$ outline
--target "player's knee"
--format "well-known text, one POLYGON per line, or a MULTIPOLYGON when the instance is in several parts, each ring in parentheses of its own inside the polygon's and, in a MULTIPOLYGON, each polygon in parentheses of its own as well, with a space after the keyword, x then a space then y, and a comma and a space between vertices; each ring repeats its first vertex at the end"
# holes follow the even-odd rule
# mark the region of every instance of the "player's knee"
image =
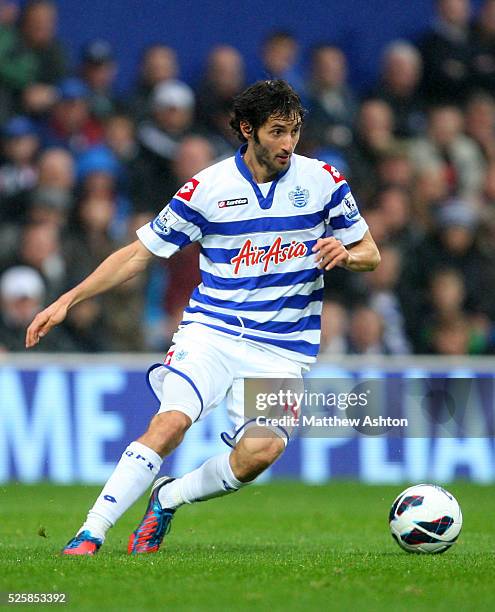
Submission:
POLYGON ((191 419, 185 414, 179 411, 161 412, 154 416, 150 422, 147 432, 143 436, 145 445, 147 442, 158 454, 162 455, 166 454, 178 446, 192 423, 191 419))
POLYGON ((238 447, 234 450, 232 458, 232 467, 235 477, 242 482, 248 482, 254 479, 274 463, 283 452, 285 448, 285 444, 282 438, 275 436, 268 438, 243 438, 238 447))
POLYGON ((150 429, 165 436, 178 436, 183 437, 186 432, 192 424, 190 417, 179 411, 172 411, 160 413, 153 417, 150 423, 150 429))

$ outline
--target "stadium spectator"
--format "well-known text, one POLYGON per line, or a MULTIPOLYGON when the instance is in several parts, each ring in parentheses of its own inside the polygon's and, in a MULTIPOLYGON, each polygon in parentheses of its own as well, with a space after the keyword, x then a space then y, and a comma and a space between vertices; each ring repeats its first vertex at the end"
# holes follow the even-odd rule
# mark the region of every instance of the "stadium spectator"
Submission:
POLYGON ((349 354, 372 355, 380 355, 389 354, 390 351, 385 342, 384 335, 384 322, 382 316, 372 308, 368 306, 363 305, 355 308, 351 313, 349 329, 349 354))
POLYGON ((384 100, 391 107, 394 117, 394 132, 397 138, 409 138, 421 134, 425 129, 426 124, 425 111, 425 102, 420 92, 420 84, 422 73, 422 61, 421 56, 417 48, 407 41, 397 40, 389 44, 383 53, 381 74, 379 82, 373 92, 372 96, 384 100))
POLYGON ((15 251, 10 254, 10 258, 4 262, 3 269, 16 265, 28 266, 37 270, 43 277, 46 287, 46 300, 50 300, 54 294, 58 293, 66 287, 67 281, 67 266, 62 247, 60 229, 51 223, 35 224, 31 223, 23 226, 18 239, 15 251))
POLYGON ((72 204, 72 198, 70 193, 65 190, 54 187, 39 187, 32 192, 27 213, 27 224, 51 224, 59 231, 63 230, 67 225, 72 204))
POLYGON ((37 81, 42 83, 55 84, 67 75, 68 69, 67 53, 64 45, 56 36, 58 14, 55 2, 48 0, 28 0, 23 8, 20 23, 20 30, 23 43, 34 52, 38 62, 38 68, 37 81))
POLYGON ((428 231, 433 229, 435 215, 437 210, 448 197, 449 193, 449 187, 446 174, 442 165, 437 166, 427 167, 417 170, 415 175, 415 179, 412 185, 412 212, 415 226, 417 230, 421 232, 428 231))
POLYGON ((0 4, 0 125, 4 124, 10 116, 19 111, 21 94, 22 90, 36 79, 37 63, 33 53, 21 45, 19 34, 15 26, 19 12, 19 1, 4 0, 0 4))
POLYGON ((384 211, 379 207, 375 206, 366 210, 366 217, 370 230, 374 232, 373 234, 375 241, 380 247, 385 244, 388 243, 390 238, 388 234, 388 230, 384 211))
POLYGON ((65 147, 76 157, 101 141, 103 137, 102 125, 90 115, 89 104, 89 91, 85 84, 79 79, 72 77, 61 82, 57 90, 59 97, 43 130, 43 144, 48 147, 65 147))
MULTIPOLYGON (((421 233, 413 222, 411 211, 412 209, 411 198, 407 190, 399 186, 391 185, 380 190, 377 194, 374 199, 375 206, 379 207, 383 214, 383 222, 385 226, 385 231, 389 242, 399 249, 402 254, 411 251, 416 247, 421 238, 421 233)), ((380 276, 379 272, 376 276, 380 276)))
POLYGON ((74 161, 71 155, 67 150, 60 148, 49 148, 40 155, 38 163, 38 186, 42 187, 62 189, 71 194, 75 187, 75 166, 74 161))
MULTIPOLYGON (((32 318, 45 304, 45 286, 42 276, 34 269, 27 266, 13 266, 4 271, 0 277, 0 352, 24 350, 24 334, 26 326, 32 318)), ((69 351, 74 349, 73 345, 61 326, 43 348, 43 352, 62 351, 69 351)))
POLYGON ((429 305, 430 310, 423 324, 423 343, 422 352, 429 352, 448 354, 477 354, 488 353, 491 349, 492 325, 486 315, 474 312, 469 312, 466 308, 466 290, 464 280, 459 272, 451 268, 444 268, 436 271, 433 275, 430 282, 429 305))
POLYGON ((233 47, 225 45, 220 45, 213 48, 207 56, 206 69, 204 76, 199 85, 197 93, 197 119, 211 129, 215 129, 214 115, 232 101, 233 97, 242 91, 245 83, 244 62, 242 55, 233 47))
POLYGON ((194 116, 195 98, 192 89, 181 81, 169 81, 158 86, 153 94, 152 105, 152 119, 141 124, 138 130, 138 138, 140 145, 140 152, 136 167, 141 175, 142 185, 142 191, 134 201, 136 212, 154 212, 160 209, 160 205, 167 196, 175 191, 174 178, 172 174, 172 163, 182 139, 189 134, 192 128, 194 116))
POLYGON ((443 321, 437 321, 431 331, 431 347, 430 352, 439 355, 447 355, 454 356, 465 355, 469 353, 469 338, 470 334, 469 323, 463 315, 453 320, 443 321))
POLYGON ((163 45, 157 44, 149 47, 145 50, 140 64, 138 81, 130 97, 129 109, 132 115, 138 123, 148 118, 152 110, 152 96, 156 86, 167 81, 177 79, 179 74, 179 67, 175 50, 163 45))
POLYGON ((122 164, 128 169, 137 156, 138 150, 138 143, 136 137, 135 125, 131 118, 125 114, 116 113, 111 115, 104 124, 105 134, 105 141, 119 161, 122 164))
MULTIPOLYGON (((485 174, 481 201, 482 203, 480 211, 483 216, 485 221, 487 221, 490 227, 492 227, 495 220, 494 218, 495 212, 495 161, 490 163, 485 174)), ((491 252, 495 252, 495 247, 492 241, 489 246, 491 252)))
POLYGON ((300 95, 304 97, 305 89, 304 79, 298 66, 299 44, 293 33, 281 30, 270 33, 264 40, 261 51, 262 65, 262 69, 259 79, 276 78, 283 79, 290 83, 300 95))
POLYGON ((238 50, 226 45, 213 47, 207 58, 207 66, 204 78, 200 82, 197 93, 197 111, 196 115, 198 123, 206 130, 207 135, 214 147, 218 158, 230 156, 238 149, 238 142, 230 127, 231 110, 233 97, 245 87, 244 60, 238 50))
POLYGON ((349 323, 349 318, 346 308, 340 303, 333 300, 325 299, 322 306, 320 356, 329 356, 342 355, 348 353, 348 338, 347 338, 349 323))
POLYGON ((112 201, 112 217, 110 225, 110 233, 116 240, 123 240, 127 234, 129 216, 131 212, 131 205, 123 186, 123 182, 119 181, 121 170, 121 165, 111 149, 103 144, 90 149, 78 159, 77 170, 80 191, 84 197, 94 197, 112 201))
POLYGON ((473 49, 472 55, 471 78, 471 89, 475 91, 481 90, 495 97, 495 0, 485 0, 477 17, 472 25, 471 34, 471 38, 473 49))
POLYGON ((478 146, 484 158, 488 162, 495 161, 495 101, 489 94, 479 93, 470 97, 466 106, 465 117, 465 132, 478 146))
POLYGON ((308 96, 308 116, 303 135, 307 148, 309 142, 312 149, 316 146, 343 149, 350 145, 353 137, 352 132, 357 112, 357 101, 347 81, 347 60, 342 50, 337 47, 329 45, 321 45, 314 49, 311 56, 310 79, 307 86, 308 96))
POLYGON ((23 91, 23 102, 25 111, 31 114, 39 115, 49 110, 53 105, 56 99, 56 84, 68 75, 68 56, 64 45, 56 36, 58 13, 56 5, 52 0, 28 0, 23 8, 20 20, 20 31, 21 43, 34 57, 36 64, 36 71, 33 79, 23 91))
POLYGON ((470 18, 470 0, 436 0, 437 18, 432 28, 423 38, 420 44, 424 67, 423 74, 423 90, 428 102, 436 104, 440 103, 461 104, 465 99, 470 87, 472 49, 469 24, 470 18))
MULTIPOLYGON (((100 351, 104 350, 123 351, 139 351, 144 349, 142 333, 143 289, 145 278, 138 277, 99 298, 90 300, 88 306, 78 305, 68 318, 68 329, 79 349, 85 351, 100 351), (125 301, 126 309, 119 307, 125 301)), ((65 253, 72 280, 77 282, 114 250, 119 244, 112 236, 112 227, 115 222, 117 204, 104 181, 95 181, 94 185, 88 184, 75 210, 75 221, 70 238, 65 245, 65 253)))
POLYGON ((357 122, 356 136, 353 144, 348 151, 347 156, 350 168, 351 177, 354 187, 354 191, 361 202, 368 203, 378 179, 377 171, 378 165, 384 154, 392 148, 395 142, 393 134, 394 127, 392 110, 388 104, 382 100, 369 99, 362 104, 359 111, 357 122))
POLYGON ((384 151, 379 158, 377 165, 377 179, 378 185, 384 186, 391 185, 399 187, 406 190, 411 189, 414 183, 414 169, 409 154, 407 145, 402 142, 397 142, 384 151))
POLYGON ((429 298, 431 279, 437 270, 447 267, 455 270, 462 276, 466 293, 466 307, 470 312, 483 314, 493 319, 495 311, 495 303, 493 292, 484 290, 488 287, 493 287, 495 283, 493 257, 482 252, 476 242, 479 219, 471 207, 464 202, 452 201, 441 207, 437 214, 435 229, 427 235, 417 248, 405 260, 404 272, 401 285, 402 299, 408 332, 417 351, 421 350, 421 332, 429 298))
POLYGON ((406 335, 404 318, 400 301, 397 294, 397 288, 401 272, 402 258, 400 250, 390 245, 381 246, 381 262, 375 271, 366 274, 366 281, 369 288, 368 302, 371 308, 382 317, 383 325, 383 341, 389 354, 407 354, 411 352, 411 347, 406 335))
POLYGON ((17 116, 8 121, 2 132, 3 139, 2 160, 0 167, 0 222, 10 222, 19 223, 24 220, 27 204, 31 190, 35 187, 37 180, 37 172, 35 160, 39 146, 39 140, 36 133, 35 127, 31 121, 25 117, 17 116))
POLYGON ((80 72, 82 79, 88 88, 89 92, 89 107, 91 115, 100 120, 107 118, 120 109, 120 104, 113 90, 114 81, 117 73, 117 65, 111 45, 108 41, 101 39, 95 39, 83 47, 82 54, 80 72))
POLYGON ((106 145, 115 158, 118 166, 117 175, 117 188, 120 196, 126 200, 127 232, 132 224, 136 229, 148 221, 149 214, 145 209, 144 213, 135 210, 134 203, 142 201, 143 179, 139 159, 140 147, 137 139, 136 128, 132 119, 126 114, 118 113, 109 117, 105 123, 105 141, 106 145))
POLYGON ((438 106, 429 112, 427 136, 415 140, 411 143, 410 152, 411 158, 417 170, 435 167, 442 167, 449 187, 449 195, 475 201, 481 189, 485 166, 482 155, 473 140, 463 134, 463 116, 460 110, 453 106, 438 106))
MULTIPOLYGON (((106 197, 104 193, 97 194, 83 194, 74 211, 75 221, 70 235, 64 246, 64 254, 71 277, 71 282, 77 282, 86 275, 88 270, 99 263, 115 248, 116 244, 109 235, 109 229, 114 212, 114 204, 110 197, 106 197)), ((73 310, 67 320, 67 328, 79 350, 94 352, 112 349, 112 342, 109 334, 108 323, 109 318, 104 309, 101 298, 95 298, 73 310)))

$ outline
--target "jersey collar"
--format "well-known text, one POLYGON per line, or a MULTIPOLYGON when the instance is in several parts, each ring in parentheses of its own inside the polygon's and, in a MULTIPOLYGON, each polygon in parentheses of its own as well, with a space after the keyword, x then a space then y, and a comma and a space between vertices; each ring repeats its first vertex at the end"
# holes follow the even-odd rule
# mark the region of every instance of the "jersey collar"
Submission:
POLYGON ((271 208, 276 187, 281 178, 289 171, 291 165, 285 170, 279 173, 272 183, 266 198, 263 195, 257 184, 254 180, 251 172, 245 162, 243 157, 248 145, 245 143, 237 150, 235 157, 235 163, 240 173, 251 185, 257 198, 259 205, 262 209, 267 209, 271 208))

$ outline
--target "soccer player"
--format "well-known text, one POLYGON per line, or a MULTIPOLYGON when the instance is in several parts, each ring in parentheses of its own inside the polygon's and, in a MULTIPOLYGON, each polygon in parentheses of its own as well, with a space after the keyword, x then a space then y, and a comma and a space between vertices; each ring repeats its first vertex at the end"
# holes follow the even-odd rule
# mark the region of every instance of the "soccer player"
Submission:
POLYGON ((323 272, 338 265, 354 271, 374 270, 381 256, 343 176, 333 166, 295 154, 304 115, 298 94, 282 79, 256 82, 235 99, 231 125, 243 143, 235 156, 208 167, 187 182, 151 223, 137 230, 138 240, 110 255, 92 274, 37 315, 27 330, 26 347, 33 347, 56 325, 61 323, 72 306, 122 283, 144 270, 153 255, 167 257, 194 241, 199 241, 202 282, 195 290, 164 362, 149 369, 149 382, 161 403, 146 432, 128 446, 80 529, 63 550, 64 554, 93 555, 100 549, 109 528, 148 488, 159 471, 163 458, 177 448, 192 423, 207 416, 224 399, 235 427, 232 436, 222 434, 231 449, 206 461, 201 467, 179 478, 163 477, 155 481, 143 520, 130 537, 128 550, 131 554, 157 552, 179 506, 233 493, 253 481, 283 453, 289 433, 281 427, 264 428, 263 435, 244 435, 257 426, 244 418, 243 389, 244 378, 300 379, 303 370, 316 359, 319 346, 323 272))

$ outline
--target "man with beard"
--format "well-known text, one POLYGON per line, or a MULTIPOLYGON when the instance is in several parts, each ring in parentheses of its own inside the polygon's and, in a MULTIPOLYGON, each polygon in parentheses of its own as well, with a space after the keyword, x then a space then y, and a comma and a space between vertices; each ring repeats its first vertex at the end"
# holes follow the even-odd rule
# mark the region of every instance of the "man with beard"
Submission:
POLYGON ((264 424, 244 414, 244 379, 253 378, 301 379, 302 373, 316 358, 319 349, 323 272, 339 265, 358 272, 376 268, 380 255, 343 176, 329 164, 294 154, 304 115, 299 95, 283 80, 258 81, 235 98, 231 125, 243 143, 235 156, 208 167, 186 182, 154 220, 137 231, 138 240, 107 258, 89 277, 38 315, 27 330, 26 346, 34 346, 55 325, 61 322, 72 305, 116 286, 143 270, 153 254, 165 258, 194 241, 201 244, 200 264, 202 283, 195 289, 165 361, 149 369, 149 382, 161 404, 144 435, 129 445, 76 536, 63 549, 65 555, 93 555, 99 550, 109 528, 143 494, 158 472, 163 458, 178 446, 192 423, 204 418, 225 399, 235 429, 221 434, 230 451, 210 458, 201 467, 179 478, 161 477, 155 482, 144 517, 129 539, 129 554, 156 553, 179 506, 233 493, 253 481, 283 453, 291 433, 281 426, 264 424))

